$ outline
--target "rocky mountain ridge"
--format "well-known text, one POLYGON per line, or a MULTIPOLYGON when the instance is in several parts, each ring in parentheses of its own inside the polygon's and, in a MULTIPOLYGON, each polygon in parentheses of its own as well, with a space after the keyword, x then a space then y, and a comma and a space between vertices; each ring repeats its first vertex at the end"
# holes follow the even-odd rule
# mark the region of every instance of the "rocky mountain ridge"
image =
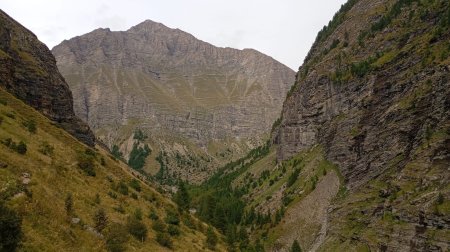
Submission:
POLYGON ((277 145, 277 161, 289 160, 298 153, 320 146, 324 149, 325 158, 336 165, 343 178, 343 187, 328 210, 328 227, 322 240, 315 248, 325 251, 360 249, 387 251, 445 251, 450 245, 444 237, 448 229, 449 199, 450 129, 450 73, 450 5, 448 1, 384 0, 377 1, 349 0, 318 35, 315 43, 297 75, 296 83, 289 93, 283 106, 282 119, 273 139, 277 145))
MULTIPOLYGON (((123 152, 127 154, 126 143, 136 128, 144 131, 154 142, 150 143, 156 154, 160 151, 173 152, 173 159, 178 155, 188 156, 173 147, 178 143, 189 153, 194 153, 193 148, 198 148, 208 160, 222 159, 219 152, 230 151, 237 155, 242 155, 248 149, 260 143, 263 137, 268 134, 273 122, 278 116, 287 91, 294 81, 294 72, 286 66, 263 54, 251 49, 239 50, 228 48, 219 48, 197 39, 188 33, 148 20, 122 32, 113 32, 108 29, 98 29, 84 35, 63 42, 52 50, 57 60, 58 67, 67 80, 75 98, 75 112, 93 128, 97 136, 110 147, 118 144, 123 152), (224 140, 242 142, 242 148, 231 144, 219 151, 211 149, 215 141, 222 145, 224 140)), ((216 166, 204 162, 207 167, 216 166)), ((186 169, 177 169, 185 174, 186 169)), ((190 177, 184 174, 185 179, 190 177)))
POLYGON ((93 146, 95 141, 94 136, 87 125, 75 116, 73 108, 72 94, 64 79, 58 71, 54 57, 46 46, 38 40, 34 34, 11 18, 4 12, 0 10, 0 86, 2 87, 42 113, 50 119, 58 123, 66 130, 83 142, 88 145, 93 146))

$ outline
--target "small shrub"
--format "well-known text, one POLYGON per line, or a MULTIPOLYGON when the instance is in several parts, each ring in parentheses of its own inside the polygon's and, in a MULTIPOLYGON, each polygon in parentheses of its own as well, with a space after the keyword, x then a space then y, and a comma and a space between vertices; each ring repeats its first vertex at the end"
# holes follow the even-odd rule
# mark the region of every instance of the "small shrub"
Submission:
POLYGON ((3 145, 4 145, 9 148, 11 148, 12 143, 13 143, 15 144, 11 138, 7 138, 1 141, 3 145))
POLYGON ((37 128, 36 123, 34 120, 29 120, 23 123, 23 124, 27 129, 30 133, 35 134, 37 132, 37 128))
POLYGON ((22 155, 26 154, 27 150, 27 145, 22 141, 20 141, 16 148, 17 153, 18 153, 22 155))
POLYGON ((20 216, 14 211, 6 207, 4 203, 0 202, 0 251, 15 251, 22 237, 22 220, 20 216))
POLYGON ((180 228, 179 230, 178 226, 173 225, 169 225, 168 228, 168 230, 167 230, 170 236, 176 236, 180 235, 180 228))
POLYGON ((152 225, 152 229, 158 232, 165 232, 166 228, 166 224, 160 220, 155 220, 152 225))
POLYGON ((89 148, 86 148, 85 150, 85 154, 89 156, 95 157, 96 155, 95 151, 89 148))
POLYGON ((94 169, 95 165, 95 158, 91 155, 89 155, 85 153, 82 153, 78 155, 78 166, 86 175, 91 176, 96 176, 96 173, 94 169))
POLYGON ((124 195, 128 195, 128 186, 122 181, 120 181, 117 186, 117 191, 122 194, 124 195))
POLYGON ((102 158, 101 156, 100 163, 103 167, 104 166, 106 165, 106 162, 103 156, 102 158))
POLYGON ((158 220, 159 218, 159 217, 156 213, 154 209, 151 209, 151 210, 148 217, 152 220, 158 220))
POLYGON ((131 194, 131 198, 135 199, 136 201, 138 199, 138 195, 136 193, 132 192, 131 194))
POLYGON ((65 202, 65 207, 66 213, 69 217, 72 214, 73 210, 73 202, 72 195, 73 194, 69 193, 66 195, 65 202))
POLYGON ((38 151, 44 155, 50 156, 53 155, 54 151, 54 147, 51 145, 46 141, 45 141, 43 142, 42 142, 38 150, 38 151))
POLYGON ((216 245, 217 245, 218 240, 217 236, 212 228, 209 226, 207 230, 206 237, 207 237, 206 242, 207 246, 212 250, 214 250, 216 245))
POLYGON ((300 169, 298 168, 296 168, 293 173, 289 176, 287 184, 287 187, 291 187, 297 180, 300 173, 300 169))
POLYGON ((113 208, 116 212, 123 214, 125 214, 125 210, 123 206, 120 204, 118 206, 113 208))
POLYGON ((186 226, 191 229, 196 229, 196 226, 194 220, 188 215, 187 215, 183 218, 183 222, 185 225, 186 226))
POLYGON ((99 203, 100 205, 101 199, 100 201, 100 197, 98 193, 97 192, 94 199, 94 203, 98 205, 99 203))
POLYGON ((319 177, 315 176, 312 178, 312 190, 314 190, 315 189, 317 184, 318 178, 319 177))
POLYGON ((6 112, 5 115, 10 118, 13 119, 15 119, 15 114, 12 112, 6 112))
POLYGON ((156 240, 160 245, 168 248, 172 248, 173 244, 172 245, 172 241, 169 235, 165 233, 158 232, 156 236, 156 240))
POLYGON ((101 232, 106 228, 108 221, 108 219, 104 210, 102 209, 98 209, 95 214, 94 216, 94 220, 95 226, 94 224, 95 229, 99 232, 101 232))
POLYGON ((111 198, 116 199, 117 199, 117 194, 111 191, 109 191, 108 194, 111 198))
POLYGON ((140 182, 136 179, 132 179, 129 184, 129 186, 138 192, 142 191, 141 190, 141 187, 140 182))
POLYGON ((134 218, 129 218, 128 221, 127 226, 129 233, 137 239, 143 242, 146 239, 148 230, 144 223, 134 218))
POLYGON ((437 198, 436 202, 438 205, 442 205, 443 204, 445 200, 443 194, 441 193, 439 193, 437 198))
POLYGON ((334 39, 331 45, 329 50, 331 51, 331 50, 335 48, 339 45, 340 41, 339 39, 334 39))
POLYGON ((290 252, 301 252, 302 250, 297 240, 294 240, 294 241, 291 247, 290 252))
POLYGON ((142 220, 142 215, 143 217, 142 210, 139 208, 137 208, 134 212, 133 217, 138 220, 142 220))
POLYGON ((284 206, 286 206, 290 204, 293 200, 293 198, 287 195, 282 198, 282 199, 284 206))
POLYGON ((179 225, 180 220, 178 214, 173 210, 168 210, 166 215, 165 222, 169 224, 175 225, 179 225))
POLYGON ((111 252, 121 252, 125 251, 125 244, 128 240, 129 238, 126 227, 124 225, 116 223, 114 223, 110 225, 110 226, 107 230, 105 237, 107 250, 111 252))

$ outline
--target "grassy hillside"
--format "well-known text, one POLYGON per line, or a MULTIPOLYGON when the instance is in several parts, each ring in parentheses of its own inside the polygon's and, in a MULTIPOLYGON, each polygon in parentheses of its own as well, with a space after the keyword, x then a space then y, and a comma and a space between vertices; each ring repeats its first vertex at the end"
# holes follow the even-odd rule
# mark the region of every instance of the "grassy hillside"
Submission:
MULTIPOLYGON (((127 166, 117 161, 102 149, 89 149, 39 113, 4 91, 0 89, 0 200, 2 208, 13 212, 12 216, 21 219, 21 229, 23 234, 18 247, 19 251, 100 251, 108 249, 120 248, 120 240, 123 240, 123 249, 138 251, 164 251, 169 249, 187 251, 207 251, 209 246, 206 241, 207 226, 185 212, 180 212, 175 205, 151 187, 133 175, 127 166)), ((220 243, 215 246, 217 250, 224 250, 220 243)))

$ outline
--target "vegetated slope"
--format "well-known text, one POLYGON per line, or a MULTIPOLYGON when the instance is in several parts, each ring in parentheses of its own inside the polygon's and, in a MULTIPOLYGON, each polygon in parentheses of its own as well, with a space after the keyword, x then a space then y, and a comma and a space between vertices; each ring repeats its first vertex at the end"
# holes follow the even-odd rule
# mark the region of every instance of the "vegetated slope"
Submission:
POLYGON ((56 122, 76 137, 88 145, 93 146, 95 141, 94 136, 87 125, 75 116, 73 108, 72 94, 56 66, 54 57, 46 46, 38 40, 36 36, 31 32, 0 10, 0 86, 4 88, 36 109, 52 120, 56 122))
POLYGON ((13 251, 17 249, 25 251, 121 251, 128 249, 143 251, 162 251, 171 249, 194 251, 213 249, 223 250, 220 245, 220 240, 213 230, 178 208, 145 182, 132 174, 129 167, 113 158, 103 149, 97 150, 80 142, 65 130, 87 144, 93 145, 93 136, 86 124, 82 123, 73 113, 71 94, 56 67, 54 58, 46 47, 31 33, 4 13, 0 12, 1 33, 2 31, 0 57, 5 65, 1 65, 0 112, 0 251, 13 251), (35 107, 37 111, 28 105, 35 107))
POLYGON ((164 177, 178 177, 192 181, 200 181, 209 175, 211 167, 216 167, 224 160, 229 160, 242 156, 250 149, 262 143, 261 139, 266 136, 273 122, 279 115, 284 98, 294 80, 294 71, 264 54, 251 49, 239 50, 228 48, 219 48, 197 39, 188 33, 147 20, 125 31, 115 32, 108 29, 97 29, 87 34, 64 41, 52 50, 57 60, 58 67, 68 82, 74 94, 76 114, 89 123, 98 137, 110 147, 117 145, 126 158, 131 151, 130 138, 136 129, 142 130, 148 137, 147 142, 153 151, 145 169, 154 175, 158 170, 158 163, 152 161, 161 153, 159 160, 168 160, 161 168, 165 168, 164 177))
POLYGON ((278 144, 277 157, 281 160, 285 160, 316 145, 322 146, 325 158, 336 164, 344 179, 348 192, 335 200, 328 218, 328 226, 323 244, 318 244, 319 250, 330 251, 369 250, 394 251, 419 250, 448 250, 450 221, 449 203, 450 129, 450 2, 442 0, 428 1, 402 0, 390 0, 376 1, 360 0, 348 2, 335 17, 319 34, 307 58, 298 73, 296 82, 284 104, 281 122, 274 139, 278 144))
MULTIPOLYGON (((114 159, 103 149, 96 150, 84 145, 40 114, 0 88, 0 196, 0 204, 14 212, 21 220, 21 230, 23 234, 18 249, 25 251, 102 251, 107 249, 113 251, 123 251, 119 247, 141 251, 163 251, 172 249, 186 251, 208 251, 205 234, 207 226, 184 212, 179 212, 176 206, 137 177, 133 176, 130 168, 114 159), (101 218, 101 210, 106 218, 101 218), (30 121, 35 126, 30 128, 30 121)), ((6 249, 6 232, 16 239, 20 237, 9 229, 7 216, 3 216, 0 248, 6 249)), ((222 250, 219 244, 217 249, 222 250)))
POLYGON ((335 166, 324 158, 323 148, 316 146, 297 154, 289 160, 277 164, 276 155, 276 147, 267 143, 263 146, 255 149, 246 156, 221 168, 215 175, 199 186, 190 186, 191 207, 198 208, 197 214, 199 218, 217 227, 224 235, 229 250, 252 251, 288 251, 296 240, 304 250, 308 250, 317 246, 324 239, 327 228, 327 211, 339 190, 343 192, 343 180, 335 166))

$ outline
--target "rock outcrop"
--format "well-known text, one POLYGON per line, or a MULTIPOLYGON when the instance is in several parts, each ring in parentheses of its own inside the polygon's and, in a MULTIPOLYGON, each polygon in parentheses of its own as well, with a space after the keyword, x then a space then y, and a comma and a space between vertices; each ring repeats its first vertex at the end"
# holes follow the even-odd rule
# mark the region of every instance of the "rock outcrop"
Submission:
POLYGON ((327 235, 322 244, 317 244, 316 248, 325 251, 369 250, 374 251, 446 251, 450 246, 448 239, 448 208, 450 193, 448 188, 450 156, 450 1, 385 0, 349 0, 320 33, 303 65, 299 70, 296 81, 283 106, 282 119, 273 140, 278 146, 277 157, 279 161, 288 159, 298 152, 318 145, 324 148, 327 159, 339 166, 347 191, 343 187, 330 212, 327 235))
MULTIPOLYGON (((416 26, 413 30, 407 23, 407 14, 416 9, 422 10, 431 7, 415 6, 415 1, 398 1, 412 3, 400 5, 406 13, 398 13, 401 24, 395 22, 379 31, 375 26, 386 13, 396 1, 362 1, 355 1, 350 11, 341 15, 342 23, 333 28, 328 28, 329 37, 319 36, 304 64, 300 69, 295 86, 284 104, 281 126, 276 140, 279 144, 278 156, 279 160, 284 160, 301 150, 319 144, 325 147, 328 159, 338 164, 350 187, 355 187, 380 174, 389 167, 389 162, 402 154, 405 160, 412 158, 426 136, 448 126, 450 102, 450 81, 448 51, 449 30, 436 27, 447 13, 430 13, 426 16, 413 19, 416 26), (439 34, 429 34, 434 30, 441 29, 439 34), (375 11, 380 7, 384 11, 375 11)), ((448 9, 448 2, 441 1, 442 9, 448 9)))
POLYGON ((81 141, 88 145, 93 146, 95 138, 88 126, 74 115, 72 94, 64 79, 58 71, 55 59, 48 48, 31 32, 0 10, 0 86, 60 125, 66 130, 81 141))
POLYGON ((273 122, 278 116, 287 91, 294 81, 294 71, 264 54, 251 49, 239 50, 228 48, 219 48, 199 40, 187 33, 177 29, 171 29, 159 23, 148 20, 125 31, 113 32, 108 29, 98 29, 84 35, 63 42, 52 50, 57 60, 58 67, 67 80, 75 97, 75 113, 88 122, 102 140, 110 144, 118 137, 116 129, 120 129, 128 125, 141 128, 150 132, 163 132, 188 138, 202 146, 215 139, 260 137, 269 131, 273 122))

